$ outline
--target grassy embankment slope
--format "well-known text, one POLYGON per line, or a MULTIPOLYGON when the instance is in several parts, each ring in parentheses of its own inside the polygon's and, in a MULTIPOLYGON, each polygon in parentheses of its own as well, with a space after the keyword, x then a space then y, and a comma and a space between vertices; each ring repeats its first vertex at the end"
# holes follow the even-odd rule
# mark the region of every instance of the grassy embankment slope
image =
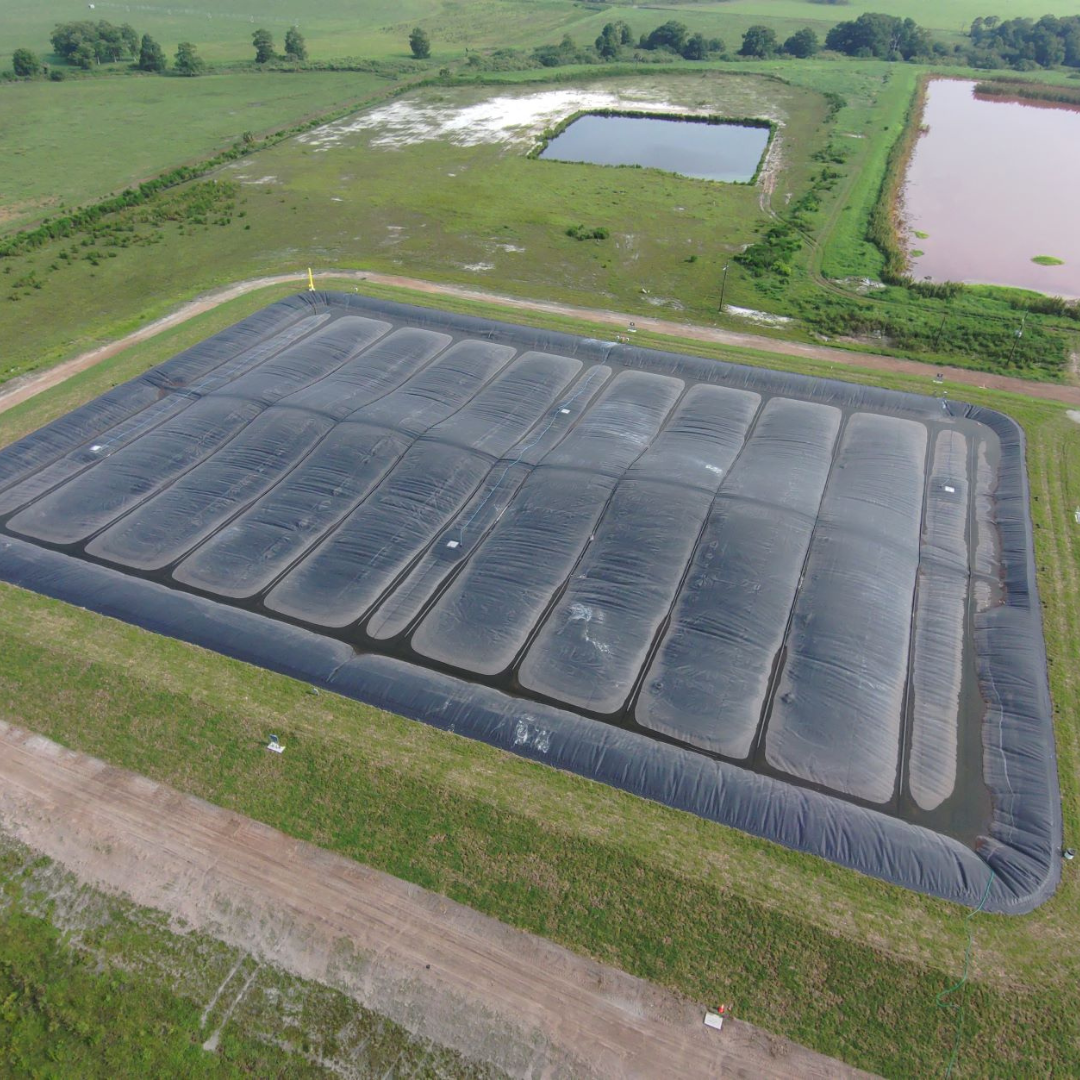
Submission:
MULTIPOLYGON (((954 982, 963 961, 962 911, 720 827, 334 696, 311 696, 301 684, 7 586, 0 590, 0 716, 351 856, 704 1001, 732 1000, 738 1015, 827 1053, 890 1076, 940 1075, 952 1051, 955 1016, 935 1006, 935 995, 954 982), (259 745, 271 728, 288 738, 290 755, 272 763, 259 745)), ((1080 1006, 1079 885, 1069 868, 1060 891, 1047 905, 1023 919, 979 916, 963 1037, 954 1076, 1074 1075, 1080 1070, 1075 1018, 1080 1006)), ((1080 502, 1080 441, 1061 407, 975 390, 969 397, 1017 416, 1028 433, 1038 557, 1055 705, 1067 837, 1080 826, 1080 679, 1070 661, 1080 625, 1080 563, 1071 508, 1080 502)), ((101 365, 0 417, 0 442, 17 436, 289 290, 246 297, 101 365)), ((845 370, 842 377, 918 391, 925 383, 908 377, 845 370)), ((689 350, 777 367, 779 358, 689 345, 689 350)), ((598 330, 566 319, 527 320, 589 334, 598 330)), ((827 366, 792 362, 799 370, 835 374, 827 366)))
MULTIPOLYGON (((772 293, 771 308, 798 316, 806 326, 880 350, 913 356, 929 363, 941 362, 1049 379, 1065 379, 1069 354, 1080 355, 1080 324, 1060 315, 1037 315, 1038 339, 1015 340, 1022 313, 1040 300, 1025 290, 991 286, 966 286, 953 297, 927 297, 905 287, 873 288, 867 296, 857 296, 862 281, 877 282, 891 274, 905 273, 905 250, 915 239, 907 234, 897 210, 908 156, 918 137, 922 89, 931 77, 978 78, 980 73, 965 68, 880 65, 865 72, 861 87, 852 71, 841 85, 827 65, 781 65, 762 66, 800 85, 839 93, 845 98, 822 153, 837 176, 834 189, 822 198, 789 279, 761 282, 761 288, 772 293), (873 72, 881 77, 877 85, 867 83, 873 72)), ((1072 85, 1063 72, 1039 72, 1037 85, 1072 85)))

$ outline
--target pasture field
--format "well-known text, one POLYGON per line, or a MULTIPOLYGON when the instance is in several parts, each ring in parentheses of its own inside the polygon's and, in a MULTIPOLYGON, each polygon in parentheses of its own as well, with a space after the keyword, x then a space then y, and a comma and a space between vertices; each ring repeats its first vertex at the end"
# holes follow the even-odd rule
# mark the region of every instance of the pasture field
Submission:
POLYGON ((211 76, 195 79, 131 78, 70 80, 57 84, 42 81, 0 84, 0 135, 5 149, 3 190, 0 194, 0 228, 5 230, 26 225, 66 207, 71 208, 148 179, 177 166, 202 159, 241 140, 246 132, 259 136, 308 118, 357 106, 394 86, 389 80, 364 72, 331 73, 301 72, 211 76))
MULTIPOLYGON (((821 1051, 891 1077, 941 1075, 953 1052, 957 1016, 934 1002, 959 977, 965 950, 964 912, 721 827, 329 694, 312 696, 302 684, 7 586, 0 588, 0 717, 313 841, 704 1001, 731 1000, 735 1014, 821 1051), (280 731, 290 754, 271 764, 260 745, 267 730, 280 731)), ((1075 1018, 1080 1005, 1080 951, 1074 931, 1080 912, 1078 875, 1067 865, 1059 893, 1031 916, 974 918, 975 949, 954 1076, 1072 1075, 1080 1070, 1075 1018)), ((1080 678, 1071 662, 1080 619, 1080 552, 1071 508, 1080 503, 1080 443, 1063 407, 966 387, 964 397, 1012 413, 1027 430, 1037 544, 1067 837, 1080 827, 1080 678)), ((0 417, 0 441, 6 442, 289 291, 278 288, 243 298, 105 362, 0 417)), ((637 342, 836 376, 827 365, 641 336, 637 342)), ((845 369, 839 377, 924 392, 927 380, 845 369)), ((529 315, 524 321, 594 335, 604 331, 571 320, 529 315)), ((411 294, 372 289, 411 302, 411 294)))
MULTIPOLYGON (((766 220, 755 187, 684 179, 660 172, 529 160, 525 156, 546 124, 574 111, 583 100, 667 101, 673 106, 736 116, 775 116, 786 124, 776 144, 778 192, 801 191, 815 165, 809 158, 827 112, 823 95, 769 78, 698 74, 602 79, 579 87, 560 84, 425 87, 383 106, 231 163, 208 180, 176 188, 76 235, 1 261, 0 338, 8 342, 0 379, 44 366, 126 325, 156 316, 177 300, 228 281, 314 265, 414 273, 528 296, 653 312, 685 312, 687 317, 707 321, 715 310, 722 268, 766 220), (608 228, 609 240, 581 242, 565 234, 578 223, 608 228)), ((760 307, 754 281, 732 271, 729 296, 732 303, 760 307)))
POLYGON ((44 5, 28 0, 0 0, 0 22, 8 30, 0 50, 0 68, 9 66, 11 49, 25 46, 43 55, 50 50, 48 38, 55 23, 93 17, 117 23, 130 22, 140 34, 149 33, 172 55, 181 40, 196 42, 203 57, 213 64, 252 59, 251 35, 255 28, 268 28, 280 46, 287 29, 296 22, 305 36, 312 58, 325 59, 353 56, 396 58, 408 56, 407 36, 412 27, 420 24, 432 38, 433 60, 443 61, 463 55, 465 48, 529 47, 558 40, 566 32, 577 42, 593 41, 604 23, 621 17, 638 35, 673 17, 709 37, 721 36, 733 53, 748 26, 766 22, 782 39, 808 25, 823 39, 831 25, 879 10, 914 20, 948 42, 958 41, 976 17, 994 15, 1004 18, 1075 14, 1075 7, 1066 0, 954 0, 946 5, 927 0, 853 0, 841 5, 815 3, 810 0, 659 0, 645 7, 621 0, 602 5, 563 0, 368 0, 362 6, 345 0, 329 0, 301 9, 285 0, 232 0, 221 6, 198 0, 144 0, 132 6, 119 0, 101 0, 90 14, 85 3, 69 0, 44 5))
POLYGON ((49 36, 56 23, 90 18, 107 20, 115 24, 131 23, 140 34, 148 33, 163 46, 170 60, 180 40, 195 42, 202 57, 212 65, 255 59, 250 36, 258 27, 270 30, 280 51, 286 31, 296 23, 304 35, 311 58, 322 60, 342 57, 401 58, 411 56, 407 38, 413 26, 422 25, 432 39, 432 60, 439 61, 463 55, 466 48, 530 47, 559 39, 565 31, 582 40, 597 36, 590 28, 596 8, 567 0, 366 0, 362 5, 348 0, 323 0, 318 4, 301 5, 283 0, 230 0, 222 5, 199 0, 146 0, 130 5, 119 0, 101 0, 90 13, 85 2, 62 0, 45 5, 28 0, 0 0, 0 22, 6 29, 4 44, 0 49, 0 67, 10 66, 10 51, 16 47, 27 47, 40 54, 50 54, 49 36))

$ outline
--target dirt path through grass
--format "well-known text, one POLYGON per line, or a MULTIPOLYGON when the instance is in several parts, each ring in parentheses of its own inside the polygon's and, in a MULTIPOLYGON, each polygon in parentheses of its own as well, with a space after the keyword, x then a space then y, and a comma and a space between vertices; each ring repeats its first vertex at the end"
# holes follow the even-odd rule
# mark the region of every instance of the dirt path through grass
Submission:
MULTIPOLYGON (((318 272, 315 278, 360 281, 501 306, 514 310, 541 312, 617 327, 624 333, 632 321, 638 329, 674 338, 682 338, 849 366, 924 376, 929 381, 940 371, 948 383, 970 385, 1080 406, 1080 386, 1065 386, 946 366, 936 367, 921 362, 889 356, 771 338, 747 332, 732 331, 651 317, 506 296, 469 288, 374 272, 340 270, 318 272)), ((257 290, 296 281, 299 291, 307 279, 290 274, 249 279, 215 290, 181 305, 177 310, 120 339, 84 353, 37 374, 15 379, 0 388, 0 413, 19 404, 139 342, 145 341, 221 304, 257 290)))
POLYGON ((0 825, 15 838, 62 864, 84 882, 126 895, 302 976, 336 985, 373 1010, 436 1042, 519 1075, 631 1077, 761 1077, 846 1078, 867 1075, 732 1018, 720 1033, 704 1027, 702 1008, 650 983, 503 924, 443 897, 302 842, 259 823, 12 726, 0 722, 0 825))

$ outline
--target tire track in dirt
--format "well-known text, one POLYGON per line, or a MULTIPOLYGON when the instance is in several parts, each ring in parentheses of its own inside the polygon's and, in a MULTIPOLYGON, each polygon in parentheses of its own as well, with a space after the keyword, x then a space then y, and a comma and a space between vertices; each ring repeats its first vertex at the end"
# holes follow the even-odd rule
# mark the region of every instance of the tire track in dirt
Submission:
POLYGON ((264 825, 0 721, 0 826, 19 841, 59 862, 81 880, 164 912, 300 976, 334 985, 411 1032, 520 1076, 625 1077, 799 1077, 808 1080, 845 1080, 868 1075, 731 1017, 719 1033, 703 1026, 703 1008, 657 986, 510 927, 448 899, 290 837, 264 825))

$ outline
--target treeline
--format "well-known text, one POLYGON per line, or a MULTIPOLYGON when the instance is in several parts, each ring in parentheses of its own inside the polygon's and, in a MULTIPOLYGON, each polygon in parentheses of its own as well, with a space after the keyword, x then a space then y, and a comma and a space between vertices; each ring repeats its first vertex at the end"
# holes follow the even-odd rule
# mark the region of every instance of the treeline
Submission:
POLYGON ((529 52, 513 49, 499 49, 486 56, 478 53, 469 54, 467 64, 474 69, 490 71, 622 62, 639 63, 663 63, 678 58, 690 61, 732 59, 736 56, 766 59, 781 56, 808 58, 820 52, 821 44, 814 30, 805 27, 782 42, 772 29, 763 25, 750 27, 733 53, 723 39, 690 32, 686 25, 676 20, 670 20, 635 38, 628 23, 619 20, 605 24, 595 41, 590 44, 578 44, 566 33, 558 44, 537 47, 529 52))
MULTIPOLYGON (((88 71, 101 64, 112 64, 130 61, 133 68, 148 72, 162 73, 168 68, 168 61, 160 45, 148 33, 141 36, 130 24, 115 25, 105 20, 92 21, 84 20, 58 24, 50 36, 54 54, 68 66, 88 71)), ((57 82, 64 78, 64 69, 55 67, 51 70, 37 55, 27 48, 18 48, 13 51, 11 75, 21 78, 32 78, 43 74, 57 82)), ((194 43, 182 42, 178 47, 174 62, 176 74, 195 75, 205 69, 194 43)))
POLYGON ((116 62, 136 57, 140 44, 139 35, 130 24, 114 25, 104 20, 96 21, 78 21, 56 25, 50 39, 55 54, 71 65, 89 69, 96 64, 116 62))
POLYGON ((838 23, 828 32, 825 42, 826 48, 849 56, 897 61, 927 58, 947 52, 944 46, 937 47, 928 31, 916 24, 913 19, 877 13, 865 13, 854 20, 838 23))
MULTIPOLYGON (((132 61, 135 68, 142 71, 160 73, 167 69, 168 61, 161 46, 148 34, 140 36, 130 24, 125 23, 118 27, 105 20, 79 21, 57 24, 50 38, 54 53, 69 65, 88 71, 100 64, 132 61)), ((181 42, 174 61, 176 73, 183 75, 196 75, 205 68, 195 45, 189 42, 181 42)))
MULTIPOLYGON (((68 65, 88 71, 101 64, 131 61, 133 69, 154 73, 164 73, 170 65, 162 47, 148 34, 140 36, 130 24, 114 25, 105 20, 92 21, 84 20, 56 25, 50 39, 55 55, 68 65)), ((264 29, 257 29, 252 36, 256 64, 265 65, 275 60, 298 64, 307 61, 307 47, 301 31, 294 25, 285 34, 283 55, 277 52, 271 33, 264 29)), ((55 68, 50 72, 37 55, 24 47, 13 51, 13 75, 20 78, 30 78, 47 73, 54 80, 63 78, 63 70, 55 68)), ((206 69, 195 43, 180 42, 173 60, 173 72, 185 76, 199 75, 206 69)))
POLYGON ((973 66, 988 69, 1007 67, 1022 71, 1061 66, 1080 68, 1080 16, 1057 17, 1048 15, 1037 20, 1018 18, 1003 21, 995 16, 975 19, 969 31, 972 47, 967 56, 973 66))

